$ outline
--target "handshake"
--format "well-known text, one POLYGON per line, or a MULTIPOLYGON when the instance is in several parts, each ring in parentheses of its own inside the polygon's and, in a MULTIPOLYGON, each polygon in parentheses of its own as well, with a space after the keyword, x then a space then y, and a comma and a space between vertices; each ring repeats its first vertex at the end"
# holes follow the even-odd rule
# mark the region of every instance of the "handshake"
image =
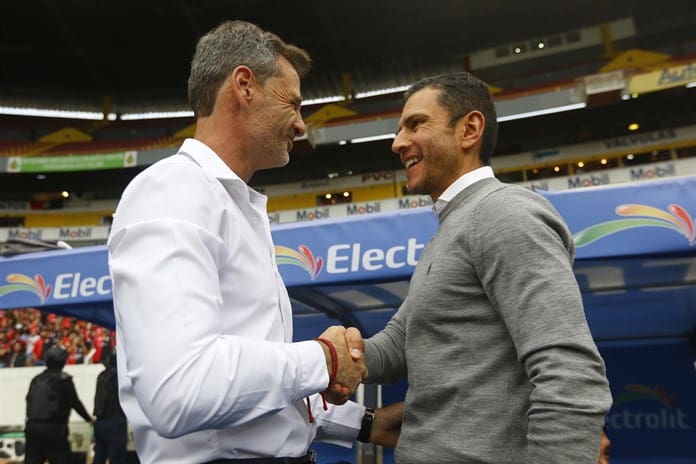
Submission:
POLYGON ((344 404, 355 391, 367 374, 367 369, 364 357, 364 342, 360 333, 356 328, 345 328, 341 326, 331 326, 316 339, 322 346, 325 355, 330 381, 328 388, 323 393, 325 400, 336 405, 344 404))

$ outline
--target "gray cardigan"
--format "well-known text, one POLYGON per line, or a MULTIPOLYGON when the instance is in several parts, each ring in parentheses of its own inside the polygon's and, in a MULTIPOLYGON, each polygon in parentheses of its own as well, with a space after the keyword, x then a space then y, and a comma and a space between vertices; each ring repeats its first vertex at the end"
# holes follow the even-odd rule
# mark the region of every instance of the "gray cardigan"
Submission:
POLYGON ((611 401, 603 362, 590 335, 572 265, 575 246, 564 222, 548 201, 534 192, 490 178, 474 183, 455 196, 439 215, 440 227, 423 252, 411 281, 408 296, 386 328, 365 343, 370 382, 389 383, 408 376, 404 422, 395 455, 397 463, 590 464, 597 463, 600 431, 611 401))

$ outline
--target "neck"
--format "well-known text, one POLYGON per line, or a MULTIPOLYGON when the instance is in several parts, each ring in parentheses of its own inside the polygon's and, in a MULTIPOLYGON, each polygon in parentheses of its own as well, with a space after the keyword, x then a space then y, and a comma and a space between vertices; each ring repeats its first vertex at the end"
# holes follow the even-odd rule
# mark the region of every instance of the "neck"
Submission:
MULTIPOLYGON (((194 138, 203 143, 213 150, 224 163, 243 180, 248 183, 254 172, 253 168, 244 156, 245 150, 243 143, 244 137, 234 136, 225 125, 220 122, 225 119, 208 117, 200 117, 197 121, 194 138)), ((230 125, 235 128, 234 121, 230 125)))

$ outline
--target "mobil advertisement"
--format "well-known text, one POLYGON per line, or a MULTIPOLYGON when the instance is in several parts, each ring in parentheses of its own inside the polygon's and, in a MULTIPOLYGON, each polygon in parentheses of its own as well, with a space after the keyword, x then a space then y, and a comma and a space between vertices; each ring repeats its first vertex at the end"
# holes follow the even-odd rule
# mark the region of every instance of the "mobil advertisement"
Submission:
POLYGON ((659 463, 661 457, 680 458, 685 462, 696 462, 696 448, 693 444, 696 439, 696 373, 694 367, 694 347, 688 338, 675 337, 664 339, 640 339, 597 343, 605 361, 613 399, 613 405, 606 419, 608 433, 612 441, 612 454, 624 458, 639 458, 659 463))

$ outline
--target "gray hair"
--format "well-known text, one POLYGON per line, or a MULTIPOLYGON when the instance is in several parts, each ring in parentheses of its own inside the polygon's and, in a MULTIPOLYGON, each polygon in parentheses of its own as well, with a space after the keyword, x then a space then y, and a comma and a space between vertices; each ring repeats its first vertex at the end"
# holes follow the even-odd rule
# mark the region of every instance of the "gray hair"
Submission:
POLYGON ((277 59, 279 55, 285 57, 293 66, 300 77, 306 75, 311 67, 311 59, 308 52, 294 45, 288 44, 276 35, 248 22, 242 21, 226 21, 209 32, 198 41, 192 61, 188 85, 188 97, 190 105, 197 117, 211 115, 218 92, 224 81, 237 66, 244 65, 249 67, 254 73, 259 83, 263 84, 267 78, 278 75, 280 71, 277 59))

